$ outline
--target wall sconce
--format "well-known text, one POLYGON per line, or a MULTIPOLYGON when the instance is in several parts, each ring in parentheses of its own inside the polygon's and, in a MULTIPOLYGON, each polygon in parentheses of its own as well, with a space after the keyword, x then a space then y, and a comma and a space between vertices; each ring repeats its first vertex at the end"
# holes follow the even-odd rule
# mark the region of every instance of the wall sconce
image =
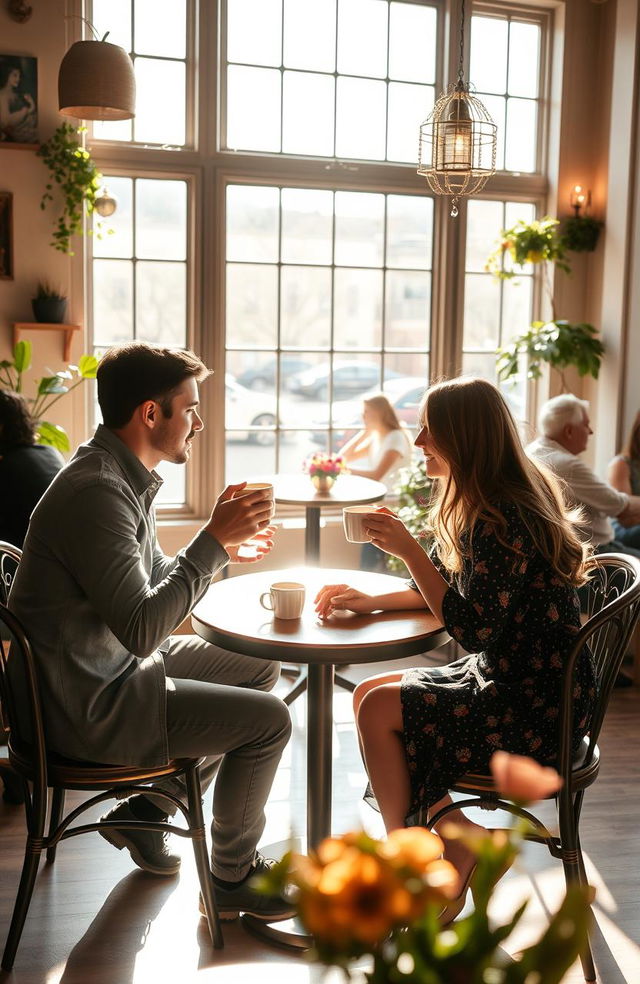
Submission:
POLYGON ((570 195, 570 204, 574 211, 576 217, 580 216, 581 210, 589 207, 591 203, 591 192, 587 190, 582 186, 577 184, 572 189, 570 195))

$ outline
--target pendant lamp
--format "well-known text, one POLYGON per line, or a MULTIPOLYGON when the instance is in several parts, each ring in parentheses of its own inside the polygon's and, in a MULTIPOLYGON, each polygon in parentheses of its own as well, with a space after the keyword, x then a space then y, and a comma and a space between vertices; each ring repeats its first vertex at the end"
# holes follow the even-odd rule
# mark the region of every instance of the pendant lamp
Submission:
POLYGON ((135 117, 135 79, 132 61, 126 51, 120 46, 106 42, 106 34, 102 40, 87 40, 75 42, 66 53, 60 66, 58 81, 59 110, 62 115, 87 120, 125 120, 135 117))
POLYGON ((446 91, 441 94, 428 118, 421 124, 420 131, 418 173, 426 177, 427 182, 433 193, 451 196, 451 217, 457 217, 459 197, 473 195, 482 189, 490 175, 495 172, 497 133, 497 127, 483 104, 472 92, 472 85, 464 80, 464 38, 465 4, 462 0, 460 27, 460 56, 457 82, 449 84, 446 91))

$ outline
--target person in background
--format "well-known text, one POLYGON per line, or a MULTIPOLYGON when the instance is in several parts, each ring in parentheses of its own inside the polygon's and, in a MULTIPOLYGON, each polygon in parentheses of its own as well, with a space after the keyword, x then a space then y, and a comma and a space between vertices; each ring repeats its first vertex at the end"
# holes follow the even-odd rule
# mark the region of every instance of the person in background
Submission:
POLYGON ((22 549, 31 514, 43 494, 65 463, 60 453, 52 447, 35 444, 35 424, 30 415, 28 404, 22 395, 8 390, 0 390, 0 539, 22 549))
MULTIPOLYGON (((388 493, 392 497, 399 470, 410 463, 412 451, 410 438, 385 394, 376 394, 363 400, 363 428, 339 450, 351 474, 380 481, 387 487, 388 493)), ((385 554, 370 543, 364 543, 361 552, 361 567, 366 570, 385 570, 385 554)))
MULTIPOLYGON (((607 477, 610 485, 618 491, 629 496, 640 497, 640 412, 638 412, 622 451, 612 459, 608 467, 607 477)), ((613 528, 616 541, 628 547, 640 550, 640 522, 635 525, 626 527, 620 523, 617 519, 613 519, 613 528)))
MULTIPOLYGON (((525 455, 512 415, 499 389, 483 379, 457 378, 432 387, 425 395, 419 414, 421 429, 415 443, 424 453, 427 475, 434 480, 435 493, 427 522, 435 537, 435 550, 430 557, 397 517, 379 512, 367 515, 367 531, 375 545, 403 560, 413 580, 397 591, 374 597, 343 584, 324 586, 316 597, 316 610, 322 619, 345 609, 358 613, 428 607, 468 655, 442 667, 422 667, 379 675, 359 683, 354 693, 356 723, 368 775, 387 830, 421 824, 450 801, 449 789, 465 773, 485 772, 496 748, 532 757, 544 764, 557 760, 559 703, 564 667, 581 623, 576 587, 586 582, 590 551, 576 533, 577 510, 568 510, 555 477, 525 455)), ((573 744, 576 749, 589 726, 595 695, 595 676, 590 653, 585 649, 576 661, 573 744)), ((461 841, 447 837, 446 828, 439 831, 445 845, 445 857, 455 865, 460 875, 460 893, 440 918, 448 923, 461 911, 476 870, 474 857, 461 841)), ((485 832, 457 810, 448 817, 466 826, 470 834, 485 832)))
MULTIPOLYGON (((567 484, 569 497, 582 508, 584 516, 582 531, 596 553, 621 552, 640 558, 640 550, 626 539, 618 538, 610 517, 615 517, 618 529, 632 529, 640 523, 640 496, 616 488, 601 479, 579 456, 587 447, 589 437, 592 433, 589 416, 589 403, 571 394, 562 394, 544 402, 539 413, 539 429, 541 436, 525 448, 528 454, 546 466, 567 484)), ((625 672, 619 671, 615 685, 620 688, 631 686, 633 681, 625 672)))

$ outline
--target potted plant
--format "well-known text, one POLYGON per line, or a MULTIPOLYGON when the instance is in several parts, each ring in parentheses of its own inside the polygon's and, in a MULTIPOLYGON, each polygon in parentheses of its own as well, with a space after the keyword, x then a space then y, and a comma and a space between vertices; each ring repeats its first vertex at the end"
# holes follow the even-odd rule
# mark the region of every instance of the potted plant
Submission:
POLYGON ((38 284, 36 294, 31 302, 35 320, 40 323, 48 323, 63 324, 66 316, 67 300, 61 289, 42 279, 38 284))
MULTIPOLYGON (((70 451, 70 443, 66 431, 60 426, 44 419, 54 404, 66 394, 70 392, 86 380, 95 378, 99 361, 95 356, 84 354, 76 365, 72 365, 51 375, 35 380, 36 396, 26 397, 36 428, 36 442, 54 447, 63 452, 70 451)), ((22 394, 23 388, 23 376, 31 367, 31 357, 32 347, 30 341, 22 340, 14 347, 12 360, 0 360, 0 386, 22 394)))
POLYGON ((503 381, 519 374, 521 356, 528 360, 527 373, 529 378, 540 378, 544 362, 559 372, 563 390, 567 389, 564 369, 575 367, 581 376, 590 375, 597 380, 604 348, 593 326, 583 322, 573 324, 566 320, 557 318, 549 269, 552 263, 568 274, 571 268, 567 256, 569 247, 567 240, 559 231, 559 220, 549 217, 529 223, 520 220, 510 229, 502 230, 500 243, 488 259, 485 268, 500 279, 516 278, 526 264, 540 265, 543 275, 542 283, 550 305, 552 316, 550 322, 536 321, 527 329, 514 338, 510 345, 497 350, 498 375, 503 381))
POLYGON ((68 255, 74 255, 71 246, 71 237, 75 234, 82 234, 84 210, 89 214, 93 211, 102 176, 89 153, 76 137, 86 128, 76 128, 64 122, 55 131, 51 138, 40 146, 38 153, 50 171, 50 177, 39 207, 44 210, 49 202, 54 202, 54 184, 57 185, 62 197, 62 209, 54 224, 52 247, 68 255))

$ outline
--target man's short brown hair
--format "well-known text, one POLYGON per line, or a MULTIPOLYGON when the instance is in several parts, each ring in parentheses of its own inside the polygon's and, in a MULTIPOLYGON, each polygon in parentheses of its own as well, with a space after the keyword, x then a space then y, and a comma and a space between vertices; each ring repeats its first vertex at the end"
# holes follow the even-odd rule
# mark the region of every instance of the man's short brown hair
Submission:
POLYGON ((108 349, 100 361, 97 373, 98 400, 105 427, 118 430, 129 422, 136 408, 146 401, 153 400, 160 403, 165 416, 170 416, 172 394, 186 379, 195 378, 199 383, 212 373, 192 351, 155 347, 143 342, 131 342, 108 349))

